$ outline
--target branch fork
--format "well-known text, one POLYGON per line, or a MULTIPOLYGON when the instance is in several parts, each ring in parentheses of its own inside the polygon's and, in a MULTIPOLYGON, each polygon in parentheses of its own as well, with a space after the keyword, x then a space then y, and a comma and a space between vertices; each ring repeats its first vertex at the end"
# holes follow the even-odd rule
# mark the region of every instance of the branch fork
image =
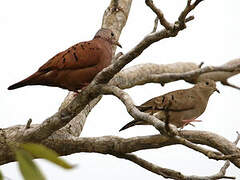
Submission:
MULTIPOLYGON (((131 50, 125 54, 119 54, 115 56, 112 65, 104 69, 97 75, 87 88, 80 92, 78 96, 52 116, 48 118, 39 125, 32 125, 30 120, 26 126, 17 126, 4 129, 5 138, 0 140, 5 156, 3 158, 1 151, 0 160, 1 164, 7 163, 15 160, 13 155, 9 153, 8 144, 6 140, 20 142, 31 142, 42 143, 55 150, 61 155, 65 155, 78 152, 96 152, 104 154, 110 154, 119 158, 127 159, 152 172, 167 178, 186 180, 189 179, 197 180, 208 179, 220 179, 224 178, 233 179, 233 177, 224 176, 231 161, 236 166, 240 168, 239 149, 233 144, 224 138, 209 132, 187 131, 178 131, 176 127, 170 124, 161 121, 155 117, 139 111, 135 106, 130 96, 121 89, 121 83, 114 82, 114 78, 124 71, 122 69, 130 62, 140 55, 147 48, 152 44, 163 39, 176 36, 182 30, 186 28, 186 23, 195 18, 187 15, 203 0, 188 1, 186 6, 179 16, 177 21, 173 24, 167 21, 162 11, 155 6, 152 0, 145 0, 146 5, 155 13, 157 17, 155 21, 153 32, 149 34, 131 50), (115 137, 82 138, 76 137, 81 133, 84 123, 80 126, 76 126, 77 135, 70 133, 69 128, 75 126, 69 123, 78 122, 73 120, 83 111, 88 113, 82 114, 84 120, 91 109, 98 101, 103 94, 109 95, 113 95, 123 102, 129 114, 134 118, 139 118, 146 121, 155 127, 163 135, 159 135, 144 137, 137 137, 126 139, 115 137), (207 157, 217 160, 228 160, 217 174, 203 177, 197 176, 188 176, 176 171, 158 166, 138 157, 131 153, 138 150, 164 147, 173 144, 181 144, 189 148, 201 153, 207 157), (196 144, 203 144, 218 150, 219 152, 212 151, 196 144), (165 130, 169 128, 173 132, 173 136, 167 136, 165 130), (157 31, 158 20, 164 29, 157 31), (214 137, 214 143, 210 143, 208 137, 214 137), (90 104, 96 99, 98 99, 94 105, 90 104), (129 147, 133 142, 134 146, 129 147), (221 142, 216 141, 221 138, 221 142), (21 135, 21 139, 19 136, 19 131, 21 135)), ((122 88, 127 88, 132 87, 138 84, 143 84, 149 82, 165 83, 182 79, 190 82, 195 83, 200 79, 202 75, 215 72, 235 72, 236 68, 240 69, 240 63, 230 67, 223 66, 219 67, 210 67, 200 68, 196 65, 191 70, 177 73, 157 74, 151 73, 144 81, 136 82, 122 88)), ((124 5, 126 1, 117 0, 113 0, 109 9, 117 12, 122 11, 124 15, 124 20, 122 26, 118 26, 114 28, 118 36, 122 28, 125 24, 129 10, 124 5)), ((111 28, 114 25, 106 23, 102 26, 111 28)), ((119 13, 111 12, 110 17, 116 16, 119 13)), ((226 81, 221 81, 227 85, 226 81)), ((238 140, 240 138, 238 133, 238 140)))

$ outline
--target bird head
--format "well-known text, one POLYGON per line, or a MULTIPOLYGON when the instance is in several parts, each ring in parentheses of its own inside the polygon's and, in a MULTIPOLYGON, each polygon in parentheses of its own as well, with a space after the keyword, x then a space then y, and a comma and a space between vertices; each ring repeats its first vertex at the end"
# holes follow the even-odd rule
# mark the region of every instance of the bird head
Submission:
POLYGON ((115 35, 110 29, 102 28, 96 33, 97 34, 93 37, 96 38, 100 38, 105 40, 111 43, 112 44, 116 45, 122 48, 121 44, 116 40, 116 36, 115 35))
POLYGON ((200 82, 195 85, 196 86, 202 91, 210 95, 214 93, 215 91, 219 93, 221 92, 216 88, 216 84, 214 80, 209 79, 205 79, 207 80, 204 80, 200 82))

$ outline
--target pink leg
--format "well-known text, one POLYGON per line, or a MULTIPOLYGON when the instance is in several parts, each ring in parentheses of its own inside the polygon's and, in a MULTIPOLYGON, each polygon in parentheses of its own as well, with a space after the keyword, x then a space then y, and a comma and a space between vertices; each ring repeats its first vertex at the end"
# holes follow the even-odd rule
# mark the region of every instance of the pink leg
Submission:
POLYGON ((202 122, 202 120, 191 119, 189 120, 182 120, 183 124, 184 122, 183 127, 189 124, 192 125, 191 121, 192 122, 202 122))
POLYGON ((75 97, 80 93, 77 91, 72 91, 74 92, 73 97, 75 97))
MULTIPOLYGON (((83 90, 90 84, 88 83, 82 83, 82 87, 79 89, 83 90)), ((80 91, 76 90, 72 92, 74 92, 74 97, 75 97, 80 93, 78 92, 80 91)))

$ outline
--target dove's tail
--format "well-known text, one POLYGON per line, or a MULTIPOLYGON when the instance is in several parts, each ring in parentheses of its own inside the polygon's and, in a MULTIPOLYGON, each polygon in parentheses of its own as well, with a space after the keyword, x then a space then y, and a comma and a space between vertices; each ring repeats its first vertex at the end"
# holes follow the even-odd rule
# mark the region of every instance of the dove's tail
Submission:
POLYGON ((12 90, 15 89, 29 85, 34 85, 37 83, 35 82, 36 78, 40 75, 37 73, 35 73, 25 79, 12 85, 8 87, 8 90, 12 90))
POLYGON ((138 125, 146 125, 146 122, 145 122, 141 120, 134 120, 128 123, 119 130, 120 131, 124 130, 133 126, 138 125))
POLYGON ((24 81, 20 81, 20 82, 14 84, 8 87, 8 90, 12 90, 22 87, 26 86, 28 84, 24 81))

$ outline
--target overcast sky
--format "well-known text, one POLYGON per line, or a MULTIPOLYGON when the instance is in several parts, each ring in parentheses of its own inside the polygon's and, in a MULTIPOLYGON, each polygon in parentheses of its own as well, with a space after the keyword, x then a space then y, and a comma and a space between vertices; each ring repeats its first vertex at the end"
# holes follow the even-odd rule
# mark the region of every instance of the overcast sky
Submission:
MULTIPOLYGON (((33 118, 33 123, 40 123, 46 118, 55 113, 68 91, 57 88, 38 86, 26 87, 12 91, 7 90, 8 86, 28 76, 37 70, 40 66, 57 53, 81 41, 90 40, 101 26, 102 16, 110 0, 99 1, 95 0, 82 1, 78 0, 44 0, 40 1, 24 0, 9 0, 0 2, 0 46, 1 52, 0 81, 1 119, 0 124, 1 128, 19 124, 25 124, 29 118, 33 118)), ((148 62, 162 64, 174 63, 179 61, 199 63, 203 60, 206 65, 220 65, 232 59, 240 57, 239 47, 240 37, 239 12, 240 0, 206 0, 193 12, 196 19, 188 24, 188 28, 181 32, 177 37, 164 40, 156 43, 144 51, 142 55, 130 63, 127 67, 134 65, 148 62)), ((130 162, 107 155, 81 153, 63 157, 73 164, 79 165, 75 169, 67 172, 42 160, 37 161, 47 178, 60 180, 71 179, 100 179, 111 180, 136 178, 141 179, 162 179, 162 178, 130 162)), ((221 93, 212 95, 205 113, 198 118, 204 121, 196 124, 196 128, 189 126, 184 129, 208 130, 225 137, 232 141, 236 139, 236 131, 240 131, 239 107, 240 103, 240 91, 218 84, 217 85, 221 93)), ((118 131, 123 125, 132 120, 121 103, 115 98, 111 96, 106 96, 101 101, 90 113, 81 136, 87 137, 110 135, 129 137, 159 133, 152 127, 148 126, 135 127, 119 133, 118 131)), ((178 170, 188 175, 211 175, 218 171, 224 162, 211 160, 194 151, 181 146, 173 146, 159 149, 139 151, 135 153, 145 159, 164 167, 178 170)), ((116 51, 127 52, 148 33, 152 31, 155 16, 145 4, 143 0, 134 0, 132 6, 127 24, 122 33, 119 41, 124 48, 116 51)), ((191 87, 192 85, 181 81, 168 84, 163 88, 158 84, 148 84, 127 90, 137 105, 155 96, 178 89, 191 87)), ((162 0, 157 3, 165 14, 166 18, 173 22, 185 5, 187 0, 162 0)), ((13 180, 21 179, 16 163, 10 163, 0 167, 4 174, 13 180)), ((240 171, 232 164, 226 174, 230 176, 235 176, 240 180, 240 171)), ((240 75, 229 80, 240 87, 240 75)))

